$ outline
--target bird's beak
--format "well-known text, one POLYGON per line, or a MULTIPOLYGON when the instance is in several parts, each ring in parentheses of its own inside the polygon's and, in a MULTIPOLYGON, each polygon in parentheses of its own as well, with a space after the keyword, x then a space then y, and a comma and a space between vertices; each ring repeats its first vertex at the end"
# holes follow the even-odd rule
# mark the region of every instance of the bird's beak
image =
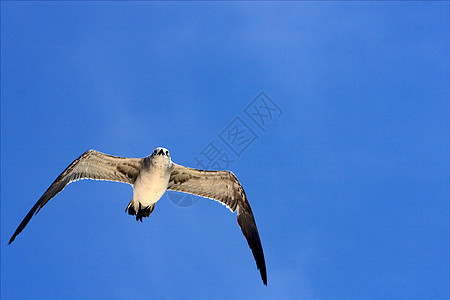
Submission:
POLYGON ((164 151, 161 149, 158 153, 158 155, 164 155, 164 151))

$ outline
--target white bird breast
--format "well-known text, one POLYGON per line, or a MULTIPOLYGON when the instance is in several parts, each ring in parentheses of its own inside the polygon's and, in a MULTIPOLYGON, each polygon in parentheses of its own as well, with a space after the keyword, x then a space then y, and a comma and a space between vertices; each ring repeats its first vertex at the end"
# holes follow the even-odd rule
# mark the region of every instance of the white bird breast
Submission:
POLYGON ((156 157, 147 170, 143 169, 140 173, 135 182, 133 188, 134 193, 133 198, 136 204, 141 203, 142 206, 145 207, 155 203, 162 197, 167 188, 170 176, 170 166, 166 160, 167 159, 161 159, 164 157, 156 157))

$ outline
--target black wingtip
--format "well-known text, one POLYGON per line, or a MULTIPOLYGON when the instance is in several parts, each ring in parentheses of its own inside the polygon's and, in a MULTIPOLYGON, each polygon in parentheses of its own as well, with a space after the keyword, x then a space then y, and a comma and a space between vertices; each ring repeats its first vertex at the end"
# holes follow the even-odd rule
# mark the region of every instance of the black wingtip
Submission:
POLYGON ((263 282, 264 285, 267 286, 267 275, 265 263, 264 258, 263 256, 263 261, 261 265, 260 261, 257 261, 257 268, 260 272, 261 278, 263 282))
POLYGON ((267 279, 266 270, 264 267, 264 271, 261 271, 261 275, 263 282, 264 285, 267 286, 267 279))
POLYGON ((265 261, 262 246, 256 225, 256 224, 250 209, 246 212, 244 211, 238 214, 238 223, 244 235, 251 250, 257 266, 257 268, 260 272, 261 278, 265 286, 267 286, 267 275, 265 261))
POLYGON ((21 234, 19 233, 23 230, 21 228, 19 231, 20 225, 19 227, 14 233, 10 239, 8 243, 9 246, 15 239, 18 234, 21 234))
POLYGON ((8 245, 12 243, 15 240, 16 236, 20 234, 29 222, 33 216, 34 215, 36 214, 40 205, 40 199, 31 209, 27 214, 18 227, 12 236, 8 244, 8 245))
POLYGON ((18 234, 20 234, 24 226, 22 226, 22 225, 23 221, 16 230, 10 239, 8 243, 9 246, 15 239, 18 234))
MULTIPOLYGON (((267 286, 267 275, 265 262, 262 250, 262 246, 261 248, 262 259, 262 263, 261 260, 260 260, 256 262, 257 264, 257 268, 259 269, 261 277, 262 280, 264 285, 267 286)), ((254 253, 254 257, 256 257, 255 255, 254 253)))

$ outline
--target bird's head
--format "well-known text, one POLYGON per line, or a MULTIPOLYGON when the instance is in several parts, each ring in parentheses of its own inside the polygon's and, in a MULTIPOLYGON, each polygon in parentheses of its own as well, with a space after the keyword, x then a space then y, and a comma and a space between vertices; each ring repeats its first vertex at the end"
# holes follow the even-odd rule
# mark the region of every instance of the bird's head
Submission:
POLYGON ((151 157, 164 156, 170 158, 170 156, 169 151, 165 148, 161 147, 157 147, 153 152, 151 155, 151 157))

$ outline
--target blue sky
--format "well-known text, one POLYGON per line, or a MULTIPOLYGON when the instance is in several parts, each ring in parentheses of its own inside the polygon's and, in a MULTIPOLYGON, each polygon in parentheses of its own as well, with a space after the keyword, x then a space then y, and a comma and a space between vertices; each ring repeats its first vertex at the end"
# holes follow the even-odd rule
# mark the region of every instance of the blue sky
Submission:
POLYGON ((1 2, 1 299, 121 299, 152 296, 156 298, 337 299, 449 299, 449 2, 271 2, 253 3, 193 2, 1 2), (188 207, 179 207, 165 194, 150 217, 140 224, 123 212, 133 194, 130 186, 117 183, 84 181, 71 184, 39 213, 11 246, 6 244, 23 217, 63 169, 88 148, 120 156, 144 157, 159 145, 168 148, 175 163, 195 167, 197 157, 211 143, 232 161, 228 166, 240 179, 252 206, 265 252, 269 286, 263 286, 250 251, 236 223, 236 216, 214 201, 203 199, 188 207), (238 117, 257 137, 237 156, 219 136, 238 117), (243 111, 263 91, 283 112, 275 114, 261 128, 243 111))

